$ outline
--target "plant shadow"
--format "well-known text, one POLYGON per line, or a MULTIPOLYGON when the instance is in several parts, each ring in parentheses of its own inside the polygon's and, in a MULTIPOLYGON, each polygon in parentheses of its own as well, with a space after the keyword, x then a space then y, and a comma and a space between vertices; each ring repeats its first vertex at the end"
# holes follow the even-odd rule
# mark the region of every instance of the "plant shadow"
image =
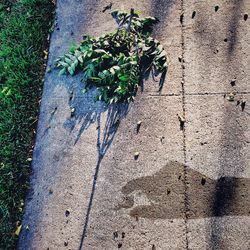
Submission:
POLYGON ((96 143, 96 147, 98 158, 96 164, 92 183, 92 187, 86 214, 85 219, 83 231, 81 239, 81 243, 79 249, 82 248, 84 239, 86 235, 92 205, 96 189, 96 185, 102 161, 112 143, 116 133, 117 133, 120 123, 126 116, 129 110, 129 104, 110 104, 108 105, 102 102, 95 102, 94 100, 95 90, 90 90, 90 92, 85 99, 85 97, 74 97, 74 93, 70 92, 69 100, 68 104, 72 110, 71 115, 63 124, 64 128, 72 133, 76 131, 76 135, 74 141, 75 146, 79 141, 84 132, 93 124, 96 124, 97 136, 96 143))

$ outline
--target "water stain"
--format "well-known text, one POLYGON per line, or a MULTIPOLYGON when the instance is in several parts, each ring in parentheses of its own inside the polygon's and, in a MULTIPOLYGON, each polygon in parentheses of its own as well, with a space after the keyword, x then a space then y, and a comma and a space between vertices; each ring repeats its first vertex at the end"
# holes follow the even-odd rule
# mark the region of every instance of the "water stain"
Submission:
POLYGON ((250 215, 250 180, 246 178, 224 177, 217 180, 212 179, 190 168, 186 167, 186 184, 184 181, 184 173, 185 165, 178 162, 170 162, 152 176, 147 176, 131 180, 126 185, 122 187, 123 199, 116 208, 116 210, 123 209, 128 209, 130 216, 137 218, 160 219, 184 218, 186 212, 188 219, 203 218, 215 216, 225 216, 250 215), (145 205, 136 204, 137 196, 144 197, 145 205), (186 209, 184 202, 186 198, 186 209))

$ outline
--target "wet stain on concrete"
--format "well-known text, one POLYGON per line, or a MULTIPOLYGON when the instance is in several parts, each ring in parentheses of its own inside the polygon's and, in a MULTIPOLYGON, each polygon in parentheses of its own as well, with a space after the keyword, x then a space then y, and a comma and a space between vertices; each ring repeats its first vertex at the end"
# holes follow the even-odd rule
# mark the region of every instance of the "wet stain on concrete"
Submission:
POLYGON ((217 180, 211 179, 192 169, 186 167, 188 183, 184 184, 184 179, 183 174, 185 165, 178 162, 169 162, 168 164, 153 175, 139 178, 129 181, 122 189, 123 199, 116 208, 116 210, 123 209, 128 209, 130 216, 137 218, 162 219, 185 218, 185 213, 188 219, 205 218, 210 217, 225 216, 250 215, 250 180, 246 178, 222 177, 217 180), (145 202, 145 206, 140 204, 136 205, 136 201, 138 197, 142 197, 145 202), (187 210, 186 212, 184 203, 185 197, 185 189, 187 200, 187 210))

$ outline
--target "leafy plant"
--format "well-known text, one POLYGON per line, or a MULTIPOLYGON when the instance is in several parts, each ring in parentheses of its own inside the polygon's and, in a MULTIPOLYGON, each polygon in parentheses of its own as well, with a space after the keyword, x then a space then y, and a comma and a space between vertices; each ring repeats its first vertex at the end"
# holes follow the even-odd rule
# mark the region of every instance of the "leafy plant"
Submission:
POLYGON ((138 87, 142 82, 143 78, 147 76, 152 72, 154 76, 161 74, 160 86, 162 86, 167 70, 167 58, 165 50, 158 40, 151 37, 153 25, 157 23, 158 19, 151 17, 141 18, 131 8, 131 13, 119 11, 113 11, 111 14, 118 24, 118 28, 116 32, 106 34, 100 37, 84 36, 80 46, 73 46, 68 53, 56 60, 56 67, 60 68, 60 75, 65 74, 73 75, 77 72, 82 71, 83 75, 82 81, 86 83, 84 91, 85 92, 94 85, 98 90, 97 100, 104 101, 107 103, 126 102, 132 102, 137 92, 138 87))

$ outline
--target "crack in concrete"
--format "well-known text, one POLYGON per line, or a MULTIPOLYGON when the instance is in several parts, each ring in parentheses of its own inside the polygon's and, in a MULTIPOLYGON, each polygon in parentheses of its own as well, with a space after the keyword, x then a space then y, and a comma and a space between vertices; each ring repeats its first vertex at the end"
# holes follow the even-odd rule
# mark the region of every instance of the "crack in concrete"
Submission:
MULTIPOLYGON (((185 61, 184 57, 185 49, 184 27, 184 0, 181 0, 181 13, 180 17, 181 27, 181 54, 182 78, 181 82, 182 88, 182 109, 184 121, 185 121, 185 115, 186 117, 185 110, 185 61)), ((187 167, 186 162, 187 164, 186 147, 186 139, 185 124, 184 122, 183 131, 183 144, 184 164, 183 168, 184 172, 184 206, 185 210, 184 211, 185 229, 186 249, 189 249, 188 234, 187 219, 188 221, 188 206, 187 187, 187 167)))

